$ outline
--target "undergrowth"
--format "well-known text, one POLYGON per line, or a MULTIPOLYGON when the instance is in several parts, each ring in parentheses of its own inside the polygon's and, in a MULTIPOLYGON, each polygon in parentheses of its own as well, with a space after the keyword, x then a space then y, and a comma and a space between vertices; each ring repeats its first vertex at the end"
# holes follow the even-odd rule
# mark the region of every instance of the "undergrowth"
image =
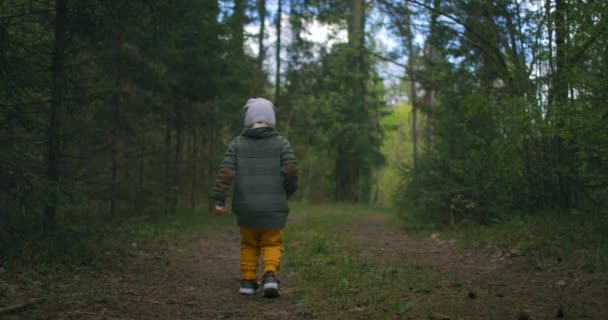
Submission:
POLYGON ((441 232, 443 237, 450 237, 458 239, 469 245, 494 245, 508 249, 517 249, 534 259, 546 259, 556 261, 572 267, 590 271, 602 271, 608 270, 608 214, 598 213, 588 213, 575 210, 569 211, 548 211, 525 215, 517 215, 500 219, 494 219, 491 223, 484 225, 463 221, 453 226, 422 224, 409 219, 405 215, 404 228, 413 229, 424 232, 441 232))
POLYGON ((87 214, 86 210, 79 209, 71 212, 63 212, 58 218, 58 225, 53 230, 44 230, 38 225, 13 221, 0 237, 0 267, 12 271, 47 269, 79 269, 86 268, 93 269, 115 267, 128 260, 136 250, 144 250, 152 248, 162 251, 171 243, 195 233, 200 230, 220 224, 233 223, 233 218, 217 219, 215 215, 204 210, 199 210, 195 213, 183 211, 171 216, 162 213, 134 216, 104 218, 97 214, 87 214))

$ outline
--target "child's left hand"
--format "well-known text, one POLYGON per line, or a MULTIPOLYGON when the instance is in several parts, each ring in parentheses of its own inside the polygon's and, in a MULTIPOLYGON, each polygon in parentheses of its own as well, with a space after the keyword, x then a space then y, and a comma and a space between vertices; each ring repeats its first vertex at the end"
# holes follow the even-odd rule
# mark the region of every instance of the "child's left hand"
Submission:
POLYGON ((225 207, 223 206, 216 205, 215 207, 216 213, 218 216, 222 216, 226 214, 227 211, 225 207))

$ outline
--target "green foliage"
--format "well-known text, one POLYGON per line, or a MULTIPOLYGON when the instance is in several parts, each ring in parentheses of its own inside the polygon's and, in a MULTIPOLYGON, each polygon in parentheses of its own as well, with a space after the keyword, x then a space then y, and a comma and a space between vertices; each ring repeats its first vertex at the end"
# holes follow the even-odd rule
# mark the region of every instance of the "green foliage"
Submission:
MULTIPOLYGON (((407 35, 411 13, 415 21, 429 20, 429 30, 418 30, 426 42, 423 48, 411 48, 409 55, 416 63, 405 80, 416 79, 419 115, 417 126, 423 153, 414 169, 410 154, 412 119, 407 108, 396 108, 387 117, 385 84, 375 68, 375 38, 360 44, 360 32, 365 32, 365 18, 353 13, 365 10, 362 1, 304 0, 288 2, 292 38, 280 93, 278 130, 290 140, 300 160, 302 189, 296 196, 305 201, 369 202, 393 199, 408 215, 430 223, 487 223, 516 214, 556 208, 598 212, 608 205, 608 115, 604 103, 608 97, 606 12, 608 5, 602 1, 577 4, 550 2, 525 5, 507 1, 415 2, 406 10, 400 2, 382 1, 371 6, 392 19, 390 28, 402 37, 407 35), (348 42, 322 46, 304 40, 305 24, 315 20, 348 30, 348 42)), ((0 206, 0 236, 7 245, 13 236, 19 244, 27 242, 27 234, 44 243, 44 234, 83 243, 95 241, 66 229, 74 208, 92 208, 92 220, 114 223, 117 219, 197 210, 209 204, 205 199, 213 184, 216 167, 228 141, 242 130, 242 104, 251 96, 267 96, 270 91, 263 64, 248 53, 246 25, 251 21, 250 1, 132 1, 104 0, 93 3, 68 0, 64 29, 57 22, 57 6, 50 2, 14 0, 0 2, 0 206), (40 230, 41 218, 57 210, 58 230, 40 230)), ((329 250, 329 246, 318 244, 318 250, 329 250)))
MULTIPOLYGON (((0 158, 0 237, 6 256, 17 259, 20 251, 26 261, 44 261, 54 254, 66 256, 66 263, 89 259, 86 252, 92 243, 102 242, 99 235, 130 219, 155 219, 162 215, 195 212, 208 205, 207 196, 214 183, 217 166, 228 142, 242 130, 242 106, 249 97, 266 96, 270 91, 263 64, 250 54, 246 25, 251 22, 251 1, 133 1, 103 0, 95 3, 66 1, 65 27, 57 23, 58 9, 63 1, 39 2, 13 0, 0 3, 0 158), (79 216, 85 210, 99 226, 90 226, 79 216)), ((350 18, 350 4, 333 1, 294 1, 289 3, 294 40, 288 49, 290 58, 277 114, 279 131, 290 139, 300 159, 302 189, 296 196, 308 201, 328 201, 342 189, 343 200, 369 201, 372 168, 383 163, 379 148, 383 132, 379 125, 384 104, 384 85, 363 51, 344 44, 321 48, 319 54, 312 54, 313 46, 301 37, 303 22, 315 20, 346 27, 350 18), (359 62, 357 72, 352 72, 351 63, 354 58, 359 62)))
MULTIPOLYGON (((65 209, 60 217, 61 226, 49 232, 41 228, 40 224, 22 217, 15 221, 7 221, 10 226, 18 226, 0 233, 0 254, 3 258, 1 267, 21 269, 27 267, 37 271, 44 266, 48 268, 88 268, 92 270, 99 268, 118 268, 122 265, 116 262, 124 262, 141 250, 150 247, 166 248, 170 243, 221 224, 234 224, 233 216, 221 220, 209 213, 199 211, 195 213, 185 211, 175 216, 151 215, 130 217, 109 221, 101 215, 96 213, 93 207, 65 209)), ((157 251, 160 257, 164 252, 157 251)))
POLYGON ((325 161, 311 163, 315 178, 306 182, 313 190, 321 188, 325 194, 323 198, 344 201, 354 201, 369 202, 371 169, 381 164, 384 160, 379 148, 382 137, 382 129, 379 123, 384 113, 384 86, 374 70, 368 70, 365 101, 352 102, 357 95, 354 84, 355 78, 362 75, 352 74, 351 63, 354 53, 346 44, 336 44, 330 52, 323 52, 320 61, 293 66, 288 75, 289 83, 290 116, 287 120, 290 132, 295 131, 302 134, 288 136, 299 150, 304 150, 305 154, 313 153, 318 160, 321 156, 325 161), (297 117, 290 113, 297 112, 297 117), (342 177, 349 177, 344 182, 342 177), (331 168, 329 171, 320 168, 331 168))
POLYGON ((582 12, 593 16, 596 9, 606 13, 607 6, 591 4, 577 8, 568 6, 527 8, 522 12, 520 7, 500 2, 473 1, 465 3, 441 3, 442 10, 449 11, 454 25, 438 19, 434 30, 450 30, 429 35, 433 43, 445 44, 435 48, 437 57, 427 57, 418 77, 434 80, 424 80, 423 86, 436 92, 437 101, 431 107, 431 142, 417 167, 404 171, 400 205, 403 212, 410 212, 420 220, 438 223, 456 223, 463 220, 484 223, 513 214, 556 208, 597 212, 606 205, 606 147, 608 143, 605 109, 599 101, 605 94, 603 77, 588 68, 591 64, 597 67, 606 65, 605 55, 594 54, 606 40, 605 33, 597 33, 603 25, 582 18, 582 12), (560 42, 561 31, 577 29, 569 43, 560 42), (540 45, 539 39, 546 39, 548 33, 556 47, 540 45), (525 24, 530 33, 522 33, 525 24), (590 46, 582 48, 580 42, 590 46))
POLYGON ((402 205, 428 219, 438 221, 449 222, 452 218, 456 220, 468 219, 476 221, 486 222, 492 217, 499 216, 508 212, 527 208, 526 182, 522 174, 523 165, 519 150, 519 133, 512 134, 507 137, 501 133, 499 119, 499 110, 485 95, 474 93, 461 97, 455 95, 437 108, 434 123, 436 143, 432 151, 424 154, 417 169, 407 171, 405 198, 402 205))
POLYGON ((39 223, 40 212, 49 205, 60 207, 85 206, 95 203, 108 210, 96 210, 96 215, 111 216, 151 213, 161 206, 168 212, 174 212, 180 207, 195 209, 212 185, 213 173, 223 150, 222 143, 240 130, 241 108, 244 101, 265 86, 265 81, 259 78, 255 59, 244 54, 243 39, 234 33, 243 32, 234 18, 220 19, 220 7, 216 1, 199 2, 186 0, 153 2, 104 0, 96 4, 69 1, 67 9, 64 78, 59 82, 65 95, 58 103, 57 120, 52 131, 48 109, 53 85, 50 65, 55 59, 53 55, 55 7, 49 4, 20 1, 3 2, 0 6, 2 43, 0 97, 0 134, 4 142, 0 148, 0 197, 2 229, 9 234, 21 226, 8 224, 23 218, 29 226, 39 223), (57 132, 58 182, 46 176, 50 165, 48 140, 51 131, 57 132))

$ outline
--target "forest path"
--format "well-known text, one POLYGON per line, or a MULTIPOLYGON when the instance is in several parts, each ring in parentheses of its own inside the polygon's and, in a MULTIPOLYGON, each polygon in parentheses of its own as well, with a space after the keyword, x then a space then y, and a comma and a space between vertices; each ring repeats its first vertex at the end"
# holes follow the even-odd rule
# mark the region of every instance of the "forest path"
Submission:
POLYGON ((378 264, 404 266, 412 263, 434 281, 423 288, 409 287, 403 297, 412 307, 405 319, 555 319, 559 318, 574 319, 608 319, 608 279, 605 273, 591 273, 566 267, 559 261, 542 261, 516 249, 502 249, 494 246, 478 247, 468 247, 456 244, 455 240, 443 240, 438 232, 427 237, 407 234, 395 227, 388 215, 365 216, 352 224, 352 233, 362 248, 368 248, 365 254, 378 264))
POLYGON ((605 319, 608 312, 608 279, 604 273, 591 273, 569 269, 557 262, 540 261, 521 252, 490 247, 468 247, 435 234, 431 237, 406 232, 399 228, 392 213, 363 207, 342 208, 328 206, 320 213, 298 209, 290 218, 286 232, 286 253, 281 274, 283 296, 276 299, 266 299, 260 295, 244 296, 238 295, 240 234, 236 225, 225 223, 169 246, 167 251, 141 251, 123 270, 103 271, 94 281, 71 288, 54 283, 56 290, 64 290, 61 294, 31 311, 10 315, 7 319, 318 319, 551 319, 562 317, 568 319, 605 319))
POLYGON ((240 235, 237 227, 222 225, 217 229, 194 237, 192 242, 168 255, 165 260, 154 258, 139 262, 139 266, 134 266, 135 272, 123 275, 118 294, 101 308, 101 312, 89 319, 307 319, 306 314, 299 313, 296 307, 296 298, 289 294, 289 286, 283 287, 283 296, 275 299, 264 298, 259 294, 248 296, 237 294, 240 278, 240 235))

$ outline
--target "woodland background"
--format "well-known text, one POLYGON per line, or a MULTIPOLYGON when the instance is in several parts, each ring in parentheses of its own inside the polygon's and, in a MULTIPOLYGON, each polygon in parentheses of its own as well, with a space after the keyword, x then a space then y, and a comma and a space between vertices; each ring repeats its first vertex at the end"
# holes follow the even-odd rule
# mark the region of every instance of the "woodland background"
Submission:
POLYGON ((608 196, 608 3, 604 1, 553 0, 549 1, 346 0, 177 0, 173 1, 113 0, 3 0, 0 4, 0 255, 8 258, 26 255, 22 248, 35 241, 53 241, 79 232, 78 225, 92 220, 101 228, 111 228, 139 218, 206 212, 216 170, 228 142, 242 130, 242 107, 248 98, 260 96, 272 100, 278 108, 278 131, 290 140, 300 162, 301 188, 295 199, 304 202, 339 202, 378 203, 397 206, 405 220, 436 224, 494 224, 543 212, 606 217, 608 196), (335 31, 332 40, 321 43, 311 41, 306 32, 314 22, 335 31), (377 35, 382 28, 397 45, 387 49, 377 35))

